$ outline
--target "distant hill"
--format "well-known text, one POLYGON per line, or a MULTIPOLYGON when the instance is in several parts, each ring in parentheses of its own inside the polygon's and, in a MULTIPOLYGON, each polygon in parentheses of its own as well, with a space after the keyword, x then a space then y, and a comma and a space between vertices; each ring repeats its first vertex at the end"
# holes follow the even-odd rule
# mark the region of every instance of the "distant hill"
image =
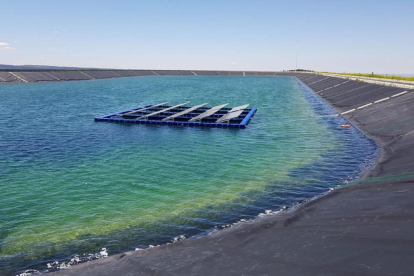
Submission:
POLYGON ((94 69, 97 70, 101 70, 104 68, 92 68, 72 67, 55 66, 39 65, 12 65, 0 64, 0 69, 3 70, 90 70, 94 69))

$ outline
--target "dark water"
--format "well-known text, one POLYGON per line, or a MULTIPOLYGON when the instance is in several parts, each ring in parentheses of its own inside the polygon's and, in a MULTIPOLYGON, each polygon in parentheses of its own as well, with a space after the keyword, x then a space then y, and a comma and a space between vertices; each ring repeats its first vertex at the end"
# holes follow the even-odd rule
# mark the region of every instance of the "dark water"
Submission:
POLYGON ((226 224, 254 217, 266 210, 273 210, 326 193, 329 189, 355 179, 364 167, 372 161, 376 153, 376 145, 356 129, 342 129, 340 125, 347 122, 342 118, 329 117, 334 111, 292 77, 224 77, 178 76, 174 77, 148 77, 53 83, 9 84, 0 86, 0 275, 17 273, 27 268, 46 269, 46 263, 56 260, 66 260, 76 254, 97 252, 105 246, 110 254, 168 242, 176 236, 194 237, 226 224), (232 107, 248 103, 259 110, 247 128, 242 130, 111 124, 93 122, 94 117, 153 103, 165 102, 176 104, 190 100, 192 105, 208 102, 210 106, 229 102, 232 107))

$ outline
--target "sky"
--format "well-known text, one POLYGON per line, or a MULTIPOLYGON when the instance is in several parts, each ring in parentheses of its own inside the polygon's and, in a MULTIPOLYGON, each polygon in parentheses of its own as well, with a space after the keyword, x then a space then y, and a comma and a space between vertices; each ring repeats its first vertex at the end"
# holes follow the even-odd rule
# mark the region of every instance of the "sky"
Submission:
POLYGON ((319 71, 394 74, 414 74, 414 0, 361 0, 333 1, 223 0, 120 0, 116 1, 60 0, 0 0, 0 64, 25 65, 29 64, 44 65, 128 69, 250 70, 271 71, 300 68, 319 71))

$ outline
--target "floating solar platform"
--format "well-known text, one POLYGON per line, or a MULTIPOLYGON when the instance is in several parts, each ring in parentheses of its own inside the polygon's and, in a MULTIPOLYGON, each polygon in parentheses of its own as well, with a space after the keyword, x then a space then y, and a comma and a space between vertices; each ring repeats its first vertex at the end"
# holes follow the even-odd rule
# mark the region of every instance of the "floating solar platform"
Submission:
POLYGON ((188 102, 170 106, 167 102, 152 105, 147 105, 132 109, 108 115, 95 118, 95 121, 102 121, 119 123, 132 124, 168 125, 213 127, 226 128, 245 128, 257 110, 256 108, 247 108, 249 104, 235 107, 229 107, 225 104, 212 107, 208 107, 206 102, 195 106, 188 106, 188 102))

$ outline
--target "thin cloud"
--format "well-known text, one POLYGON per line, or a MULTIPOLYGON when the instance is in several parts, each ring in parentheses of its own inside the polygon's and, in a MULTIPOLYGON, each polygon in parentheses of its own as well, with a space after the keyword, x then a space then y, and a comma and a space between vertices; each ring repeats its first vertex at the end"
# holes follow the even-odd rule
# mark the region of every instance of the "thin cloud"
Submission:
POLYGON ((55 29, 54 32, 54 34, 60 34, 66 32, 66 29, 55 29))
POLYGON ((5 42, 0 42, 0 50, 14 50, 14 48, 9 46, 9 44, 5 42))

